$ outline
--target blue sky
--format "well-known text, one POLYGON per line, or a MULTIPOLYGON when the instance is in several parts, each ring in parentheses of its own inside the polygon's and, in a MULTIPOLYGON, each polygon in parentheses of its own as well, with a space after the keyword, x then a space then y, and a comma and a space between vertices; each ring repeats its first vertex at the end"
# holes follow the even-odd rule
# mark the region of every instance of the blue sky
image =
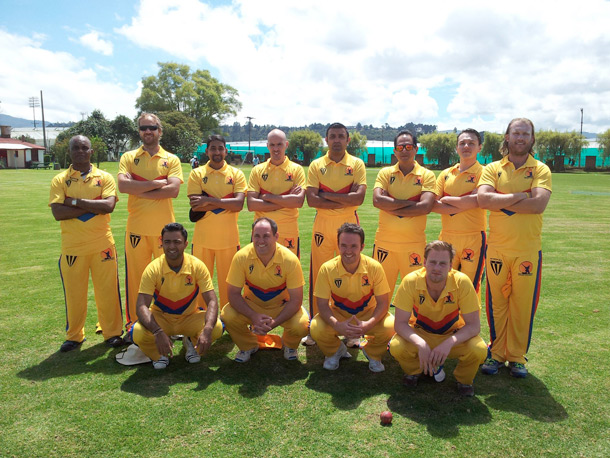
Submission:
POLYGON ((585 131, 598 132, 610 128, 610 68, 608 64, 610 1, 586 0, 575 10, 573 2, 540 0, 536 2, 434 1, 418 4, 389 0, 368 1, 276 0, 210 2, 194 0, 88 1, 3 1, 0 23, 0 113, 31 118, 28 98, 44 90, 46 119, 52 121, 78 120, 82 114, 100 108, 109 119, 119 114, 135 115, 135 103, 142 77, 157 73, 157 62, 173 61, 189 65, 193 69, 208 69, 217 79, 238 89, 243 108, 237 116, 226 122, 244 122, 246 116, 253 116, 256 123, 295 125, 341 121, 347 124, 399 125, 412 121, 439 125, 439 130, 468 127, 501 132, 512 117, 527 116, 540 128, 570 130, 579 128, 581 106, 585 112, 585 131))

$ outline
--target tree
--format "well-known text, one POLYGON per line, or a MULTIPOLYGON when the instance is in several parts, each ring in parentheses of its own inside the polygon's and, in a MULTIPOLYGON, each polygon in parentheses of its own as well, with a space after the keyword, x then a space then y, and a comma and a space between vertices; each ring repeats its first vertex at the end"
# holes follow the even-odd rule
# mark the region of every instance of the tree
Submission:
POLYGON ((33 144, 37 143, 36 142, 36 140, 28 135, 21 135, 19 138, 19 140, 33 144))
POLYGON ((356 157, 361 157, 366 163, 367 159, 368 149, 366 145, 367 141, 367 137, 359 132, 351 132, 350 135, 350 140, 346 148, 348 153, 356 157))
POLYGON ((600 134, 598 134, 597 138, 598 144, 598 148, 601 158, 604 160, 610 156, 610 128, 604 132, 600 134))
POLYGON ((89 137, 91 144, 91 148, 93 152, 91 159, 91 162, 96 162, 99 168, 100 161, 107 161, 107 156, 108 148, 105 142, 101 138, 96 136, 91 136, 93 137, 89 137))
POLYGON ((481 152, 480 153, 481 157, 485 158, 489 158, 493 161, 501 160, 502 156, 499 150, 502 143, 504 139, 504 135, 490 132, 484 132, 484 139, 481 152))
POLYGON ((165 112, 178 111, 197 120, 200 130, 207 135, 217 130, 221 121, 229 115, 236 115, 242 104, 238 100, 238 91, 229 85, 221 83, 206 70, 197 70, 192 73, 188 65, 173 63, 164 63, 158 62, 160 68, 157 76, 150 76, 142 78, 142 89, 141 94, 136 101, 136 108, 141 112, 165 112))
POLYGON ((321 135, 311 130, 292 131, 289 136, 289 145, 287 149, 287 154, 292 157, 299 151, 303 154, 303 161, 304 165, 309 165, 317 153, 321 149, 323 144, 321 135))
POLYGON ((69 141, 70 137, 65 137, 62 139, 60 139, 58 134, 58 137, 55 142, 51 149, 52 154, 55 156, 55 160, 65 168, 71 163, 69 152, 69 141))
POLYGON ((175 154, 184 162, 188 160, 196 150, 198 145, 202 143, 202 135, 196 120, 182 112, 173 111, 167 112, 159 112, 158 115, 162 122, 163 126, 163 132, 160 143, 163 148, 175 154))
POLYGON ((58 135, 56 141, 61 141, 67 138, 68 140, 75 135, 82 135, 86 136, 90 139, 94 137, 99 137, 107 146, 111 141, 111 134, 110 123, 104 116, 100 110, 96 109, 84 120, 78 122, 58 135))
POLYGON ((108 149, 118 158, 120 154, 126 150, 129 143, 136 143, 139 139, 138 131, 134 122, 134 121, 123 115, 119 115, 109 124, 110 130, 108 149))
POLYGON ((436 161, 440 167, 444 169, 449 167, 450 163, 455 163, 459 161, 459 157, 456 152, 457 135, 454 133, 431 133, 418 137, 421 146, 425 148, 428 161, 436 161))
POLYGON ((565 168, 565 158, 570 158, 576 160, 580 155, 583 147, 587 146, 588 142, 585 137, 576 132, 562 132, 541 130, 535 134, 536 140, 534 147, 541 161, 546 163, 555 171, 563 171, 565 168))

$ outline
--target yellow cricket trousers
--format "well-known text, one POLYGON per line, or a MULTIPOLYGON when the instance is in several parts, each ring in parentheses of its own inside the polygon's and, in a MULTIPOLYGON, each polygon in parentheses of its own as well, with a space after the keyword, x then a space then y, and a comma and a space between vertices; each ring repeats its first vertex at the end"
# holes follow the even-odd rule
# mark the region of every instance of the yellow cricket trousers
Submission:
MULTIPOLYGON (((223 308, 228 302, 228 292, 226 279, 229 271, 232 260, 236 252, 240 249, 239 245, 233 248, 229 248, 220 250, 209 249, 193 243, 192 248, 192 255, 204 262, 212 278, 214 274, 214 264, 216 264, 217 274, 219 305, 219 310, 223 308)), ((198 296, 197 301, 198 307, 205 308, 205 304, 202 297, 198 296)))

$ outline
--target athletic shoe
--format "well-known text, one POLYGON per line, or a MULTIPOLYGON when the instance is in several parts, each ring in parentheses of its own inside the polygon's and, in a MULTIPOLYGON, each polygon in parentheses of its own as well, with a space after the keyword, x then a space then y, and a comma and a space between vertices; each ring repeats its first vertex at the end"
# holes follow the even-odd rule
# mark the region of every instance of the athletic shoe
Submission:
POLYGON ((68 352, 73 350, 79 348, 86 339, 82 339, 84 340, 80 342, 69 340, 64 341, 60 347, 60 352, 68 352))
POLYGON ((483 365, 481 367, 481 371, 483 374, 490 375, 494 375, 498 373, 500 368, 504 367, 504 363, 496 360, 490 357, 491 358, 487 358, 483 365))
POLYGON ((334 370, 338 369, 340 360, 343 358, 351 358, 351 354, 347 350, 347 348, 343 342, 341 342, 338 350, 333 355, 329 357, 325 357, 324 363, 323 364, 323 368, 329 370, 334 370))
POLYGON ((510 362, 509 361, 510 375, 517 378, 524 378, 528 375, 528 371, 524 364, 520 363, 510 362))
POLYGON ((446 375, 443 368, 444 366, 442 365, 440 366, 439 366, 437 370, 434 372, 433 377, 436 382, 439 383, 444 381, 446 377, 446 375))
POLYGON ((199 363, 201 358, 198 352, 194 347, 190 338, 184 335, 183 339, 183 346, 186 350, 185 357, 186 361, 190 363, 199 363))
POLYGON ((360 348, 360 345, 361 341, 359 337, 355 338, 346 338, 346 339, 345 343, 348 348, 360 348))
POLYGON ((474 396, 474 390, 473 385, 463 384, 459 382, 457 382, 457 387, 458 393, 462 396, 466 397, 470 397, 474 396))
POLYGON ((308 335, 301 340, 301 344, 305 346, 311 346, 316 345, 316 343, 311 336, 312 335, 308 335))
POLYGON ((119 336, 114 336, 104 341, 109 346, 113 348, 117 348, 122 346, 125 344, 124 343, 123 339, 119 336))
POLYGON ((385 371, 385 368, 383 364, 380 360, 375 360, 370 358, 366 352, 364 348, 362 350, 363 355, 366 357, 369 362, 369 370, 375 373, 377 373, 385 371))
POLYGON ((159 360, 155 361, 152 362, 154 369, 161 370, 161 369, 165 369, 169 364, 169 358, 166 356, 160 356, 159 360))
POLYGON ((255 347, 249 350, 244 351, 240 350, 236 355, 234 359, 235 361, 240 363, 244 363, 250 360, 251 355, 257 352, 259 348, 258 346, 255 347))
POLYGON ((283 352, 284 358, 290 361, 299 359, 298 358, 298 350, 287 347, 284 347, 283 352))
POLYGON ((407 387, 416 387, 418 383, 419 378, 422 374, 409 375, 405 374, 402 381, 403 385, 407 387))

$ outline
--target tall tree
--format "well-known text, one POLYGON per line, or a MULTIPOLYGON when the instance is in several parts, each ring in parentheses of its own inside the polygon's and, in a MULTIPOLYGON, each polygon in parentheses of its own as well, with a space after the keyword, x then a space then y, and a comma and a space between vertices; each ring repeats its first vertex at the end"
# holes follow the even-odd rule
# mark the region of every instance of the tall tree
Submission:
POLYGON ((179 111, 170 111, 166 112, 159 112, 158 115, 162 122, 163 132, 160 143, 163 148, 175 154, 184 162, 188 160, 202 142, 202 134, 195 119, 179 111))
POLYGON ((426 156, 429 161, 436 161, 441 168, 447 168, 451 163, 455 163, 460 159, 455 150, 456 148, 457 136, 455 133, 436 133, 427 134, 419 136, 418 139, 422 147, 426 148, 426 156))
POLYGON ((99 137, 107 146, 111 141, 111 132, 110 123, 99 109, 94 109, 86 119, 78 122, 59 134, 56 141, 61 141, 66 138, 69 139, 75 135, 82 135, 86 136, 90 139, 93 137, 99 137))
POLYGON ((565 168, 565 159, 569 158, 577 160, 583 147, 587 146, 588 142, 585 137, 576 132, 562 132, 541 130, 535 133, 536 142, 534 147, 541 161, 545 162, 551 166, 554 171, 563 171, 565 168))
POLYGON ((114 120, 109 123, 110 131, 108 147, 110 152, 111 152, 118 158, 120 154, 125 151, 130 143, 137 143, 139 140, 138 132, 134 121, 123 115, 118 115, 114 120))
POLYGON ((610 128, 604 132, 600 134, 598 134, 597 138, 598 144, 598 148, 601 158, 604 160, 610 156, 610 128))
POLYGON ((368 149, 366 145, 367 141, 367 137, 359 132, 355 131, 350 134, 350 140, 346 148, 348 153, 354 156, 362 158, 366 163, 367 159, 368 149))
POLYGON ((321 135, 311 130, 292 131, 289 136, 289 145, 287 149, 287 153, 291 158, 299 151, 303 154, 303 161, 304 165, 309 165, 317 153, 317 152, 321 150, 323 145, 321 135))
POLYGON ((238 91, 229 85, 221 83, 206 70, 198 70, 191 72, 189 66, 183 64, 158 62, 160 68, 157 76, 143 77, 141 94, 136 101, 136 108, 141 112, 149 112, 178 111, 197 120, 201 132, 207 135, 218 130, 221 121, 229 115, 236 115, 242 104, 238 100, 238 91))
POLYGON ((504 135, 491 132, 484 132, 484 139, 481 152, 480 153, 481 157, 491 159, 491 161, 496 161, 501 159, 502 155, 499 150, 502 143, 504 139, 504 135))

